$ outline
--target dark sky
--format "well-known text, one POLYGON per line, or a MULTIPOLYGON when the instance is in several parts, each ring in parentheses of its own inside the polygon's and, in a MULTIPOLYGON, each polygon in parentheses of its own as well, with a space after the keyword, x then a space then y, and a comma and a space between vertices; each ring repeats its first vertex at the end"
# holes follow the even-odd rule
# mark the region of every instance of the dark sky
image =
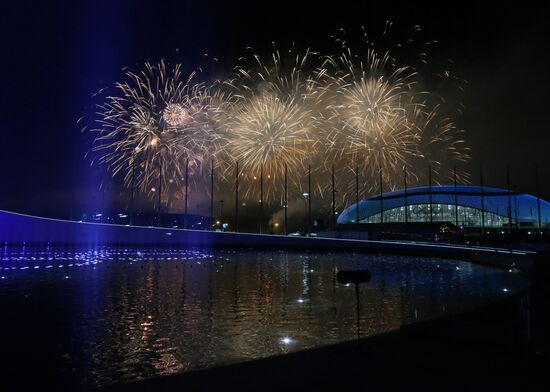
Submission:
POLYGON ((436 55, 454 59, 456 72, 469 81, 463 100, 466 107, 461 123, 466 130, 473 157, 469 168, 477 181, 480 161, 484 164, 486 181, 490 185, 505 186, 505 164, 512 165, 512 182, 520 190, 534 194, 534 164, 539 161, 543 196, 550 199, 550 155, 548 149, 550 138, 547 125, 548 105, 550 30, 547 21, 548 7, 519 2, 495 5, 460 2, 439 2, 439 6, 418 2, 389 2, 333 1, 288 1, 256 2, 220 1, 96 1, 14 2, 2 5, 0 11, 0 28, 2 44, 0 109, 1 115, 2 148, 0 152, 0 208, 51 215, 67 214, 72 186, 80 190, 94 190, 81 197, 97 199, 101 172, 90 167, 83 157, 90 143, 76 122, 81 115, 93 109, 92 93, 120 78, 122 67, 165 58, 194 66, 204 51, 220 58, 223 63, 233 64, 246 46, 269 50, 272 40, 283 46, 295 41, 322 50, 330 35, 342 27, 349 31, 364 26, 381 29, 386 20, 392 20, 397 29, 407 31, 415 24, 421 25, 427 36, 440 41, 436 55))

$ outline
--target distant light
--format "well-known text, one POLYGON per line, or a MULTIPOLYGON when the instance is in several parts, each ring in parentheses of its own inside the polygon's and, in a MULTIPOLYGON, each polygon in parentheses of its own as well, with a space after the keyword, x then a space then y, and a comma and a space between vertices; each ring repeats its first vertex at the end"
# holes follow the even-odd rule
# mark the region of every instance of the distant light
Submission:
POLYGON ((64 276, 64 279, 68 279, 71 277, 68 276, 64 276))
POLYGON ((151 189, 152 192, 155 192, 156 190, 155 186, 154 188, 153 186, 151 189))
POLYGON ((305 300, 301 298, 296 301, 299 303, 304 303, 305 301, 305 300))
POLYGON ((502 291, 505 292, 509 292, 509 291, 507 288, 503 288, 502 291))
POLYGON ((304 197, 308 197, 309 195, 309 193, 308 192, 304 192, 303 195, 304 197))
POLYGON ((280 339, 280 342, 286 345, 288 345, 294 342, 293 341, 290 337, 284 337, 280 339))
POLYGON ((164 234, 168 235, 166 236, 170 236, 174 233, 168 232, 164 234))

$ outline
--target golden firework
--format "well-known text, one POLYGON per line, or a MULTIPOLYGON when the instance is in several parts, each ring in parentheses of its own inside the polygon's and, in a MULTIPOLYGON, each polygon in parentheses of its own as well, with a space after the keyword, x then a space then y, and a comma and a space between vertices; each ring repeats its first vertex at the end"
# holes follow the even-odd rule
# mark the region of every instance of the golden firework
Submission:
POLYGON ((125 71, 125 81, 115 84, 114 94, 106 96, 106 102, 100 105, 96 125, 92 130, 98 133, 93 150, 101 153, 99 163, 104 164, 109 168, 113 176, 122 175, 127 186, 134 185, 149 193, 152 187, 156 186, 162 177, 164 187, 172 186, 181 187, 184 176, 186 159, 193 174, 203 170, 204 162, 216 154, 219 136, 214 130, 208 114, 210 103, 209 90, 204 83, 194 82, 195 71, 184 78, 180 63, 170 68, 162 61, 155 65, 147 63, 141 72, 125 71))

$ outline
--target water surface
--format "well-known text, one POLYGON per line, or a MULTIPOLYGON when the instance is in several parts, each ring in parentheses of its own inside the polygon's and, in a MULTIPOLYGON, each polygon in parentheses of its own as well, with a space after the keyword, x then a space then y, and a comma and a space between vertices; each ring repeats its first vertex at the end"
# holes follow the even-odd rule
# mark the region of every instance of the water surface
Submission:
POLYGON ((451 260, 429 258, 343 253, 295 252, 244 250, 149 250, 102 248, 93 250, 4 248, 0 264, 0 307, 5 321, 0 324, 0 331, 4 341, 4 358, 10 359, 10 365, 3 371, 8 378, 23 374, 41 374, 47 382, 66 387, 82 385, 98 386, 238 362, 356 339, 356 303, 354 286, 337 284, 336 272, 343 269, 366 268, 372 272, 372 280, 360 288, 360 327, 362 336, 370 336, 394 330, 405 324, 436 317, 480 305, 512 293, 524 287, 527 282, 520 273, 451 260))

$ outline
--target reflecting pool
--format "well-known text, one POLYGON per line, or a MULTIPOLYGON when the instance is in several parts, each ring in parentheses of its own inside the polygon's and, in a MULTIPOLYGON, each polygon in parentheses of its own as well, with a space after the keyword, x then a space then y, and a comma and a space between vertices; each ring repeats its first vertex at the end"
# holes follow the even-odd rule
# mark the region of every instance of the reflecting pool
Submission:
POLYGON ((27 249, 23 248, 3 248, 0 252, 0 307, 3 318, 0 329, 3 340, 3 356, 11 362, 3 371, 8 378, 36 374, 52 385, 73 386, 98 386, 244 361, 356 339, 356 303, 354 286, 336 283, 336 271, 353 268, 366 268, 372 272, 372 280, 360 288, 360 327, 362 336, 370 336, 397 329, 403 325, 466 309, 512 294, 527 284, 526 277, 514 270, 503 270, 454 260, 369 254, 240 250, 185 250, 104 248, 85 250, 66 248, 27 249))

